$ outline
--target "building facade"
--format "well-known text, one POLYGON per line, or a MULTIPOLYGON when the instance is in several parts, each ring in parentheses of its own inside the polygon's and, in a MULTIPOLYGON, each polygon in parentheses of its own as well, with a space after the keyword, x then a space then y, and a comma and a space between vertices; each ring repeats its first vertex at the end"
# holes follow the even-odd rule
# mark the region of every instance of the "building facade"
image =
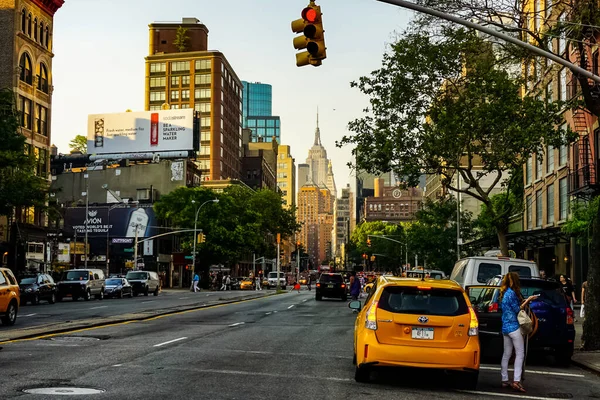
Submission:
POLYGON ((251 130, 251 142, 270 142, 274 139, 281 144, 281 125, 280 116, 272 116, 272 86, 268 84, 264 84, 259 82, 253 83, 242 81, 243 87, 243 104, 242 108, 243 122, 243 128, 247 128, 251 130))
POLYGON ((149 54, 146 58, 145 93, 145 110, 158 110, 164 107, 173 109, 184 108, 192 108, 200 114, 200 150, 197 155, 197 164, 205 180, 241 179, 242 141, 242 83, 222 52, 208 50, 208 28, 195 18, 183 18, 182 23, 153 23, 149 25, 149 54), (185 30, 185 34, 177 33, 180 27, 185 30))
POLYGON ((341 195, 336 202, 336 208, 335 223, 336 227, 335 232, 336 236, 335 241, 335 256, 338 261, 343 264, 346 264, 347 255, 346 253, 347 245, 349 242, 351 234, 355 227, 354 196, 349 184, 341 190, 341 195))
POLYGON ((279 160, 278 153, 278 144, 273 140, 272 142, 254 143, 248 143, 244 144, 244 155, 242 159, 242 181, 248 185, 251 189, 264 189, 277 190, 278 182, 276 174, 277 168, 277 164, 279 160))
POLYGON ((334 222, 334 215, 333 211, 334 201, 327 187, 323 186, 320 187, 311 183, 307 183, 298 191, 298 222, 302 225, 298 239, 301 245, 305 248, 309 258, 310 263, 315 267, 321 264, 332 259, 332 234, 334 222))
POLYGON ((384 179, 380 178, 375 180, 374 196, 366 198, 364 206, 365 214, 365 220, 370 222, 375 221, 380 221, 397 223, 402 222, 411 221, 415 219, 415 213, 421 209, 424 200, 423 191, 419 188, 413 188, 403 189, 397 186, 385 186, 384 179))
POLYGON ((296 206, 296 173, 295 160, 291 154, 291 149, 289 145, 279 145, 278 148, 277 171, 277 185, 283 196, 283 205, 288 208, 296 206))

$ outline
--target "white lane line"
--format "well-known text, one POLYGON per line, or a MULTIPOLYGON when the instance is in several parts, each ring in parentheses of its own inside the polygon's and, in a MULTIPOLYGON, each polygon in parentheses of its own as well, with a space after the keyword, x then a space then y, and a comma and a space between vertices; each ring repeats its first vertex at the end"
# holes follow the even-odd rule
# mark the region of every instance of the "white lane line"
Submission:
POLYGON ((245 322, 239 322, 237 323, 236 323, 229 325, 229 327, 233 327, 245 324, 245 322))
POLYGON ((148 301, 145 301, 141 302, 142 304, 146 303, 150 303, 155 301, 156 300, 152 300, 148 301))
POLYGON ((124 364, 116 364, 114 365, 112 366, 114 367, 120 367, 124 364))
POLYGON ((189 297, 183 297, 178 299, 181 299, 179 300, 185 299, 189 299, 189 297))
POLYGON ((99 306, 95 307, 89 308, 89 310, 100 309, 104 308, 108 308, 108 306, 99 306))
POLYGON ((354 382, 354 379, 348 378, 326 377, 322 376, 318 376, 282 374, 270 373, 230 370, 205 369, 203 370, 195 370, 195 372, 234 375, 256 376, 267 377, 281 378, 300 379, 303 381, 322 380, 328 381, 343 382, 354 382))
MULTIPOLYGON (((324 356, 330 358, 349 360, 353 358, 348 356, 343 356, 328 354, 317 353, 313 354, 309 353, 293 353, 287 352, 285 353, 287 356, 300 357, 307 357, 309 358, 322 357, 324 356)), ((257 354, 264 355, 271 355, 282 354, 280 353, 273 352, 267 351, 262 351, 240 350, 224 350, 227 351, 239 353, 257 354)))
POLYGON ((306 299, 302 300, 302 302, 307 302, 308 300, 309 299, 306 299))
MULTIPOLYGON (((583 378, 586 376, 582 374, 565 373, 559 372, 544 371, 526 370, 525 373, 529 373, 541 375, 561 376, 568 377, 574 377, 583 378)), ((480 366, 480 369, 483 370, 499 371, 502 369, 499 367, 494 367, 480 366)), ((513 371, 513 368, 508 370, 513 371)))
POLYGON ((29 317, 37 315, 37 313, 33 313, 31 314, 21 316, 23 317, 29 317))
POLYGON ((279 311, 273 311, 273 313, 277 313, 279 311))
POLYGON ((269 315, 273 313, 271 312, 266 312, 265 315, 269 315))
POLYGON ((296 305, 292 305, 287 308, 290 309, 294 307, 296 305))
POLYGON ((554 398, 546 397, 530 396, 514 394, 500 393, 492 392, 476 391, 462 390, 458 390, 458 392, 473 394, 491 396, 507 398, 531 399, 534 400, 551 400, 554 398))
POLYGON ((157 344, 152 347, 159 347, 176 342, 187 339, 187 337, 183 337, 179 338, 162 343, 157 344))

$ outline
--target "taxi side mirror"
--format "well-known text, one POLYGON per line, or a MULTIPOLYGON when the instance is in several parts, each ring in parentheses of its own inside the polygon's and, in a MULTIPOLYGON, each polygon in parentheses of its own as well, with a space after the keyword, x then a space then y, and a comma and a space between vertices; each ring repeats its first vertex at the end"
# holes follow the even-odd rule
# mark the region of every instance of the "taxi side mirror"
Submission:
POLYGON ((356 300, 355 301, 351 301, 348 305, 350 309, 356 310, 360 311, 362 307, 362 303, 360 301, 356 300))

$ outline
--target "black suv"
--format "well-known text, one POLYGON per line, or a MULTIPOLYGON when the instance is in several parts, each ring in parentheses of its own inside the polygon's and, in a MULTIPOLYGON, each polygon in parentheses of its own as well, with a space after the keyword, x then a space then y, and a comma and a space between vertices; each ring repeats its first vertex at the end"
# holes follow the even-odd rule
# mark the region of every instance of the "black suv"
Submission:
POLYGON ((35 275, 27 276, 23 277, 19 283, 20 290, 21 294, 20 299, 20 304, 25 305, 28 301, 35 305, 39 304, 40 300, 47 300, 50 304, 54 304, 56 300, 57 287, 53 279, 50 275, 40 273, 35 275))
MULTIPOLYGON (((534 352, 543 352, 552 351, 557 362, 562 365, 568 365, 574 350, 575 329, 574 324, 574 313, 566 299, 561 287, 560 283, 538 279, 530 279, 520 278, 521 292, 524 298, 534 295, 541 295, 536 299, 532 301, 530 307, 537 320, 537 328, 528 343, 528 350, 534 352)), ((482 356, 490 356, 496 358, 501 357, 503 345, 501 332, 502 322, 502 312, 499 300, 500 287, 493 285, 485 286, 469 286, 467 289, 470 299, 479 321, 479 334, 482 356)))
POLYGON ((342 275, 338 273, 323 273, 319 278, 316 284, 316 300, 319 301, 324 297, 333 298, 339 298, 343 301, 347 301, 347 289, 342 275))

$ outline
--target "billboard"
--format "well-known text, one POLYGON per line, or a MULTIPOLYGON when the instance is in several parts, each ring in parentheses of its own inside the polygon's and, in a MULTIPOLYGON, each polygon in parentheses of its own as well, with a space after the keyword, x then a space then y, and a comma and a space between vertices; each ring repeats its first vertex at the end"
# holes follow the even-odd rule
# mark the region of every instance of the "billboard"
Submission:
POLYGON ((178 109, 174 110, 165 110, 141 112, 131 112, 108 114, 96 114, 88 116, 87 150, 89 154, 103 154, 193 150, 193 143, 194 113, 193 109, 178 109))
POLYGON ((140 207, 122 205, 124 206, 110 209, 106 206, 102 207, 94 207, 90 206, 87 215, 85 207, 70 207, 65 209, 64 230, 67 234, 72 235, 76 234, 79 239, 85 237, 86 223, 87 218, 87 230, 89 238, 105 237, 116 238, 131 238, 131 242, 136 235, 140 239, 158 234, 156 217, 151 206, 145 207, 141 204, 140 207))

